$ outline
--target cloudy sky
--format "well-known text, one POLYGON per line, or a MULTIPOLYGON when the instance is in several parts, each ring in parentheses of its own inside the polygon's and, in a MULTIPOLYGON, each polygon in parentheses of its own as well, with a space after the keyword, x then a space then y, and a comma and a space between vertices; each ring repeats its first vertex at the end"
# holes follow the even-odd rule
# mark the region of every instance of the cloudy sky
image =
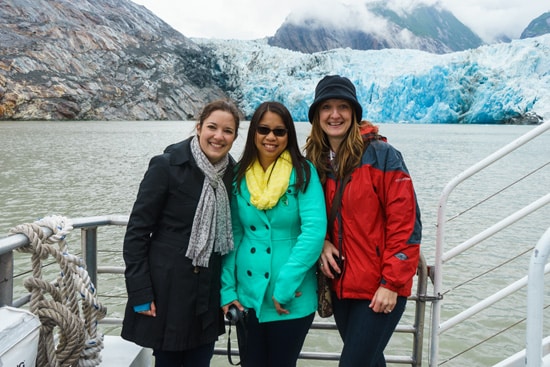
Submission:
MULTIPOLYGON (((310 14, 319 13, 328 20, 337 13, 334 0, 275 0, 271 1, 253 0, 241 0, 235 1, 219 0, 178 1, 168 0, 131 0, 137 3, 143 5, 187 37, 234 39, 256 39, 274 35, 277 29, 291 12, 299 14, 310 14)), ((503 34, 511 38, 518 38, 531 20, 550 10, 549 0, 439 0, 441 5, 452 12, 462 22, 468 26, 484 40, 490 42, 493 38, 503 34)), ((372 0, 339 0, 346 6, 359 9, 359 5, 372 0)), ((389 0, 394 3, 411 5, 411 3, 421 2, 432 4, 438 0, 389 0)), ((363 15, 357 10, 360 19, 368 20, 368 14, 363 15)))

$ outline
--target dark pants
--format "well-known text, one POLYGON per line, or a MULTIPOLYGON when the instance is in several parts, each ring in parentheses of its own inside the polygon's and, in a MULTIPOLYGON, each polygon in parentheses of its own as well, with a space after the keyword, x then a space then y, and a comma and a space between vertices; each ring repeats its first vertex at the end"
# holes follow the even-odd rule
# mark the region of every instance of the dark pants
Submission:
POLYGON ((193 349, 175 352, 169 351, 154 350, 153 354, 155 357, 155 367, 209 367, 211 359, 213 355, 215 343, 213 341, 212 343, 193 349))
POLYGON ((240 358, 242 367, 295 367, 304 342, 309 329, 314 319, 315 313, 303 318, 289 320, 259 323, 254 311, 250 310, 248 316, 247 325, 248 332, 246 354, 240 358))
POLYGON ((385 360, 383 352, 391 337, 405 309, 407 299, 404 297, 398 297, 396 306, 391 313, 376 313, 369 308, 370 300, 342 299, 338 299, 334 294, 332 295, 334 316, 337 327, 344 344, 340 358, 339 367, 354 367, 358 366, 367 367, 382 367, 386 366, 385 360))

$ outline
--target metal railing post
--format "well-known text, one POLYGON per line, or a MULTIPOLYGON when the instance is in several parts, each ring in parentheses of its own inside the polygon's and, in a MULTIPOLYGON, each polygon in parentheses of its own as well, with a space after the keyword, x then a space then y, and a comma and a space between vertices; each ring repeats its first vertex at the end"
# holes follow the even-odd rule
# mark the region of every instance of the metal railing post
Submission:
POLYGON ((97 289, 97 227, 89 227, 81 229, 81 247, 84 260, 86 264, 86 269, 91 281, 97 289))
POLYGON ((13 251, 9 251, 6 253, 0 255, 0 307, 5 306, 12 306, 13 298, 13 272, 14 268, 13 257, 13 251))
POLYGON ((415 313, 413 347, 413 367, 420 367, 422 364, 423 346, 425 315, 426 301, 428 278, 428 270, 425 258, 421 252, 417 272, 417 289, 415 313))

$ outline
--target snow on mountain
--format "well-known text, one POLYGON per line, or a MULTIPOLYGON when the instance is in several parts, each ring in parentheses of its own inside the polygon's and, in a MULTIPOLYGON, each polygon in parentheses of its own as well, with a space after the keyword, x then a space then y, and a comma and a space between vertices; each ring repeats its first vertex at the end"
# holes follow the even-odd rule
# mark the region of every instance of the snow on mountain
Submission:
POLYGON ((322 77, 329 74, 338 74, 349 77, 357 87, 358 97, 364 109, 364 118, 377 123, 390 122, 419 123, 508 123, 513 121, 536 122, 550 118, 550 34, 539 37, 486 46, 464 51, 441 55, 413 50, 400 50, 394 49, 361 51, 348 49, 340 49, 308 54, 268 46, 266 40, 250 41, 199 39, 192 39, 213 52, 212 65, 215 80, 239 105, 248 119, 260 103, 267 100, 278 100, 288 107, 296 121, 307 121, 308 108, 313 99, 315 86, 322 77))

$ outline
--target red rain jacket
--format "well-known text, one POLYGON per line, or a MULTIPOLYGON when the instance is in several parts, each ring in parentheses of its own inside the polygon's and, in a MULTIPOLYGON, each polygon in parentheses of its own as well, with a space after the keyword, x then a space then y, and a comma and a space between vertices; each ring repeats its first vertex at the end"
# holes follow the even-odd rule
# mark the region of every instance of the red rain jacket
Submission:
MULTIPOLYGON (((373 133, 377 132, 376 126, 363 126, 361 131, 365 140, 371 142, 363 154, 361 164, 352 172, 351 179, 346 186, 342 197, 341 212, 343 240, 342 249, 344 259, 344 268, 341 277, 333 281, 333 287, 339 298, 364 299, 371 300, 380 285, 406 297, 410 295, 413 281, 420 255, 421 229, 420 214, 412 181, 400 152, 386 142, 385 138, 372 140, 373 133)), ((337 187, 334 177, 328 177, 325 186, 325 195, 328 215, 337 187)), ((338 232, 339 228, 338 216, 333 225, 334 246, 338 247, 338 232)))

